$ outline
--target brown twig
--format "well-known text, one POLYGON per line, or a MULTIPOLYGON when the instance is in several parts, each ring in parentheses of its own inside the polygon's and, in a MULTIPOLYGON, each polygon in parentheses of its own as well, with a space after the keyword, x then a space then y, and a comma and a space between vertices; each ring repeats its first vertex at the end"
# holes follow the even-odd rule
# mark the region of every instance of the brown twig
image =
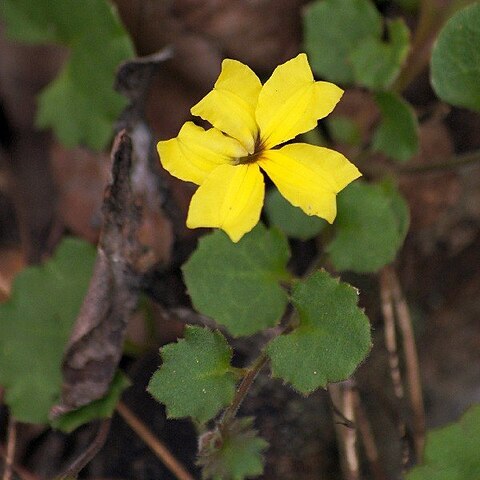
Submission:
POLYGON ((480 162, 480 153, 479 149, 474 151, 465 153, 460 155, 456 155, 443 162, 433 163, 426 165, 411 165, 401 166, 399 169, 399 173, 404 174, 409 174, 428 173, 452 169, 464 166, 474 163, 480 162))
POLYGON ((388 360, 390 369, 390 373, 396 397, 402 402, 404 398, 404 391, 400 369, 400 363, 398 351, 395 324, 395 313, 392 298, 391 286, 385 269, 380 273, 380 287, 381 303, 385 329, 385 342, 388 355, 388 360))
POLYGON ((411 319, 408 306, 402 293, 398 279, 394 269, 389 267, 387 273, 390 282, 392 298, 395 306, 397 323, 402 334, 403 348, 405 359, 406 374, 408 382, 408 388, 410 402, 413 414, 413 430, 416 458, 418 462, 422 462, 425 439, 425 417, 419 365, 411 319))
MULTIPOLYGON (((28 471, 24 468, 21 466, 14 463, 12 467, 13 472, 22 480, 40 480, 40 477, 39 477, 28 471)), ((0 455, 4 458, 6 458, 6 450, 1 444, 0 446, 0 455)))
POLYGON ((89 446, 65 471, 56 478, 56 480, 64 480, 71 477, 77 477, 78 473, 87 465, 102 448, 107 438, 110 429, 111 419, 109 418, 103 420, 92 443, 89 446))
POLYGON ((353 390, 354 398, 354 403, 356 424, 358 429, 369 465, 373 480, 387 480, 387 476, 380 461, 379 455, 374 436, 372 431, 371 426, 364 408, 363 407, 359 393, 357 389, 353 390))
POLYGON ((351 426, 347 426, 343 423, 335 423, 335 427, 337 438, 342 454, 342 468, 344 472, 344 478, 347 480, 358 480, 361 478, 360 473, 360 465, 357 448, 357 432, 355 424, 355 410, 354 405, 355 401, 354 390, 354 381, 350 379, 344 382, 336 384, 331 384, 328 389, 332 402, 341 414, 341 416, 346 418, 351 426))
MULTIPOLYGON (((400 408, 403 406, 405 397, 403 383, 400 369, 395 326, 395 311, 392 296, 391 286, 387 266, 380 273, 380 288, 381 304, 385 328, 385 343, 388 355, 388 360, 394 392, 399 404, 400 408)), ((398 428, 400 440, 402 444, 402 465, 405 470, 409 457, 409 451, 408 442, 406 436, 406 426, 404 416, 401 410, 398 417, 398 428)))
POLYGON ((16 422, 13 416, 11 414, 8 421, 7 440, 7 446, 5 458, 5 463, 3 476, 3 480, 12 480, 13 467, 16 448, 17 426, 16 422))
POLYGON ((155 454, 178 480, 194 480, 192 476, 188 473, 181 463, 177 460, 169 450, 147 427, 123 402, 118 402, 116 409, 117 411, 132 429, 145 443, 155 454))

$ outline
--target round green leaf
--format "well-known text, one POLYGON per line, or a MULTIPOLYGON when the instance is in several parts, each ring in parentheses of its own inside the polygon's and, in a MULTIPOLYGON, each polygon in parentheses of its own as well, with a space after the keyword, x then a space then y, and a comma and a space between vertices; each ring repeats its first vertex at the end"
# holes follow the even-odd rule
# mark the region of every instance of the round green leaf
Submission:
POLYGON ((370 0, 324 0, 313 2, 305 11, 304 19, 305 45, 313 71, 324 78, 334 82, 343 83, 353 83, 355 78, 350 56, 359 43, 369 38, 378 39, 382 36, 382 22, 380 14, 370 0))
POLYGON ((374 150, 383 152, 390 157, 400 162, 404 162, 408 160, 417 153, 419 147, 418 128, 418 121, 415 112, 408 102, 402 99, 399 95, 389 92, 382 92, 375 95, 376 101, 381 113, 382 119, 374 134, 372 141, 372 145, 374 150))
POLYGON ((396 78, 407 55, 409 50, 409 43, 410 33, 408 28, 400 18, 387 23, 389 35, 389 41, 385 42, 381 37, 376 38, 370 37, 363 40, 355 47, 350 56, 353 68, 355 80, 357 84, 364 86, 373 90, 382 90, 388 88, 396 78))
POLYGON ((404 240, 408 228, 409 216, 408 207, 398 191, 391 183, 377 184, 368 184, 356 180, 338 195, 338 214, 334 225, 335 229, 335 236, 326 249, 335 268, 340 271, 350 270, 359 273, 375 272, 387 264, 393 261, 404 240))
POLYGON ((190 416, 203 423, 214 417, 222 407, 226 406, 232 401, 235 390, 235 378, 230 366, 232 352, 227 342, 220 332, 213 332, 204 328, 193 326, 186 326, 184 339, 180 339, 177 343, 167 345, 160 350, 163 362, 159 369, 153 374, 147 390, 159 401, 165 404, 168 416, 176 418, 190 416))
POLYGON ((423 464, 413 468, 406 476, 407 480, 478 480, 480 470, 480 457, 479 453, 480 437, 480 405, 476 405, 466 412, 460 420, 447 426, 433 430, 427 435, 423 464))
POLYGON ((278 230, 268 230, 260 223, 257 227, 235 244, 221 230, 201 238, 197 249, 182 269, 189 294, 196 309, 203 314, 211 317, 218 323, 224 326, 235 336, 252 334, 275 325, 281 317, 287 304, 287 295, 280 285, 280 281, 288 278, 286 264, 289 258, 289 250, 287 240, 278 230))
POLYGON ((449 20, 441 31, 433 50, 431 62, 431 80, 434 90, 441 99, 453 105, 480 111, 480 48, 480 4, 476 3, 459 11, 449 20))
POLYGON ((307 279, 298 283, 292 292, 292 302, 299 314, 300 324, 293 332, 277 337, 267 346, 267 353, 270 358, 273 376, 280 377, 291 384, 298 391, 307 394, 320 387, 324 387, 329 383, 347 379, 367 354, 371 346, 369 319, 357 305, 358 293, 356 289, 331 277, 326 271, 318 271, 307 279))
POLYGON ((31 423, 47 423, 50 408, 59 399, 62 381, 61 370, 62 355, 72 327, 78 313, 92 274, 96 250, 89 244, 77 239, 69 238, 64 240, 50 260, 41 266, 28 267, 17 276, 14 283, 12 296, 6 303, 0 304, 0 383, 5 389, 5 401, 14 417, 20 421, 31 423))
POLYGON ((292 205, 283 197, 276 188, 268 193, 265 203, 266 212, 270 222, 281 230, 288 236, 301 239, 306 240, 315 236, 323 229, 326 224, 325 220, 315 216, 308 216, 299 208, 292 205))

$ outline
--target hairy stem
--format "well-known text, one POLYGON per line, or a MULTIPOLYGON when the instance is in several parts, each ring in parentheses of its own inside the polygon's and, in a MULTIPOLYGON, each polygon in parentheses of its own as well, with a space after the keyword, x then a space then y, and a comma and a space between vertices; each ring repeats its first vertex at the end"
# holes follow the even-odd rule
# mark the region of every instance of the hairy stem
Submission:
POLYGON ((263 351, 247 371, 235 394, 234 398, 231 404, 228 406, 223 415, 218 426, 219 430, 227 429, 236 415, 242 403, 249 391, 256 377, 268 360, 266 355, 263 351))

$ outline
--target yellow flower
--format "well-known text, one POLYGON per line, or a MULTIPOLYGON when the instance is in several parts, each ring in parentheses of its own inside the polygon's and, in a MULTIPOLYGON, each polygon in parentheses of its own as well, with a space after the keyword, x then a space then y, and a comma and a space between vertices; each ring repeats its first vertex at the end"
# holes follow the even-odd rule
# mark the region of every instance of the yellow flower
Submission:
POLYGON ((237 61, 228 59, 223 61, 221 73, 212 91, 191 109, 191 113, 208 121, 214 127, 206 130, 190 122, 185 123, 176 138, 158 143, 158 151, 163 167, 175 177, 198 184, 198 188, 191 201, 187 221, 188 228, 209 227, 222 228, 235 243, 258 223, 263 203, 265 187, 261 169, 269 176, 283 196, 295 206, 299 207, 308 215, 317 215, 332 223, 336 215, 336 194, 361 174, 344 156, 334 150, 302 143, 295 143, 278 148, 274 147, 316 127, 317 121, 330 113, 341 98, 343 91, 332 83, 315 81, 305 54, 301 54, 277 67, 263 86, 254 72, 247 66, 237 61))

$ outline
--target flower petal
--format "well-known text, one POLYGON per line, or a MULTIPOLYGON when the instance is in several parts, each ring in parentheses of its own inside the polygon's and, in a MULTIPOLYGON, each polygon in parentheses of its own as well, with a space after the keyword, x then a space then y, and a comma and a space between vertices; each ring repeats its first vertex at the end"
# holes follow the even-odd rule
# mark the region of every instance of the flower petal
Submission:
POLYGON ((242 236, 249 231, 258 223, 264 198, 264 183, 263 176, 256 164, 234 166, 228 165, 218 166, 207 178, 193 195, 188 214, 187 223, 188 228, 207 227, 217 227, 223 229, 229 236, 233 242, 239 241, 242 236))
POLYGON ((247 66, 238 61, 227 59, 222 62, 222 70, 213 90, 191 109, 191 113, 208 121, 215 127, 236 139, 244 146, 249 153, 253 153, 258 133, 258 129, 255 119, 255 109, 259 93, 262 86, 260 81, 254 72, 247 66))
POLYGON ((264 152, 258 162, 260 166, 268 175, 276 185, 282 195, 295 206, 299 207, 308 215, 315 215, 325 219, 332 224, 336 215, 336 194, 352 181, 362 175, 357 168, 352 164, 341 154, 333 150, 321 147, 298 143, 289 145, 277 150, 269 150, 264 152))
POLYGON ((235 159, 248 155, 240 143, 234 139, 226 136, 215 128, 205 130, 191 122, 187 122, 182 127, 177 137, 166 141, 162 141, 157 144, 157 148, 162 166, 174 176, 183 180, 201 184, 210 173, 214 169, 219 165, 231 163, 235 159))
POLYGON ((260 92, 256 112, 256 119, 260 129, 260 138, 262 147, 268 149, 312 129, 317 125, 317 121, 330 113, 343 95, 343 90, 330 82, 315 82, 305 53, 298 56, 277 67, 260 92))

